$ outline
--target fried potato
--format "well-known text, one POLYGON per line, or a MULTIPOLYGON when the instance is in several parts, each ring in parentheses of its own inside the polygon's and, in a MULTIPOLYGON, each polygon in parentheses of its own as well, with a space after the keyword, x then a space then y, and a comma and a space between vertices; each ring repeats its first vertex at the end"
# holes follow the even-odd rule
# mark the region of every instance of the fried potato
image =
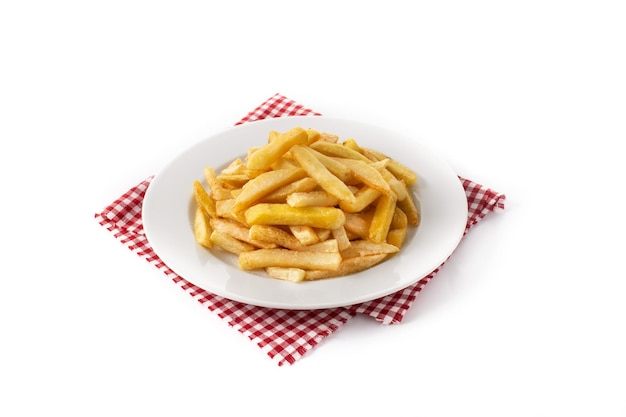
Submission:
MULTIPOLYGON (((252 245, 241 241, 233 237, 226 233, 219 231, 214 230, 211 234, 210 239, 211 243, 216 246, 221 248, 226 251, 239 255, 246 252, 254 252, 256 248, 252 245)), ((262 249, 265 250, 272 250, 270 249, 262 249)))
POLYGON ((210 225, 213 230, 225 233, 234 238, 252 245, 259 248, 274 248, 278 245, 274 243, 251 239, 249 233, 249 227, 245 226, 238 222, 232 220, 220 218, 210 218, 210 225))
POLYGON ((277 135, 265 145, 249 155, 246 162, 247 169, 263 170, 268 168, 283 155, 293 146, 299 144, 303 145, 308 144, 309 136, 303 128, 299 127, 295 127, 285 133, 277 135))
POLYGON ((284 267, 266 267, 265 270, 268 275, 272 277, 277 279, 284 280, 296 283, 303 281, 305 277, 305 270, 300 268, 284 267))
POLYGON ((211 234, 212 230, 210 226, 210 221, 208 215, 199 207, 197 207, 195 212, 193 229, 195 241, 206 248, 212 248, 213 244, 210 239, 211 234))
POLYGON ((333 270, 306 270, 304 279, 308 281, 331 278, 357 273, 367 269, 383 261, 388 256, 385 254, 378 254, 374 255, 370 255, 343 259, 337 269, 333 270))
POLYGON ((301 146, 295 146, 291 149, 291 153, 308 175, 317 181, 318 185, 330 194, 335 196, 340 200, 344 200, 350 202, 354 202, 354 196, 346 184, 328 170, 324 164, 317 159, 313 153, 306 148, 301 146))
POLYGON ((312 226, 297 225, 288 226, 290 231, 302 245, 309 245, 320 242, 320 238, 312 226))
POLYGON ((242 187, 241 192, 236 198, 233 207, 233 211, 241 211, 249 207, 264 196, 284 185, 303 178, 306 174, 304 170, 299 168, 292 168, 290 169, 283 169, 266 172, 251 180, 242 187))
POLYGON ((390 194, 391 190, 389 184, 378 170, 369 164, 361 160, 358 160, 346 158, 337 158, 336 160, 348 166, 356 178, 365 184, 373 188, 386 195, 390 194))
POLYGON ((211 197, 215 200, 221 200, 228 199, 232 197, 230 191, 223 187, 222 183, 218 179, 214 169, 211 167, 206 167, 204 170, 205 179, 209 188, 211 193, 211 197))
POLYGON ((216 217, 216 205, 214 200, 210 196, 202 185, 198 180, 194 180, 194 195, 195 201, 197 205, 207 216, 212 217, 216 217))
POLYGON ((261 249, 245 252, 241 252, 238 259, 239 267, 244 270, 263 269, 269 267, 301 268, 307 270, 311 269, 328 270, 337 270, 342 260, 340 253, 324 252, 296 251, 285 249, 275 248, 277 249, 261 249))
POLYGON ((355 240, 357 241, 352 241, 350 247, 340 252, 343 259, 368 255, 387 254, 387 255, 399 252, 399 248, 386 242, 376 243, 366 240, 355 240))
POLYGON ((396 204, 396 198, 394 193, 389 195, 381 195, 377 201, 375 210, 370 225, 368 237, 372 242, 379 243, 383 242, 386 238, 392 220, 395 212, 396 204))
MULTIPOLYGON (((412 170, 394 159, 390 158, 387 168, 390 172, 400 180, 403 180, 406 184, 411 185, 415 183, 417 179, 416 173, 412 170)), ((368 148, 367 150, 370 154, 375 155, 378 160, 388 158, 384 153, 368 148)))
POLYGON ((246 223, 250 225, 283 225, 292 226, 296 225, 320 228, 334 229, 343 225, 346 219, 343 211, 337 208, 327 207, 292 207, 286 204, 273 204, 261 203, 253 206, 246 210, 245 215, 246 223))
POLYGON ((333 237, 337 242, 339 252, 351 247, 351 243, 348 237, 345 227, 341 225, 341 227, 331 230, 333 237))
POLYGON ((311 148, 320 152, 328 156, 339 157, 343 158, 361 160, 368 163, 373 161, 369 159, 365 156, 357 151, 354 150, 340 144, 323 141, 318 141, 312 144, 311 143, 311 148))
POLYGON ((409 225, 416 227, 420 224, 420 214, 416 203, 411 193, 407 191, 408 195, 405 199, 397 202, 398 207, 406 214, 408 221, 409 225))
POLYGON ((355 194, 355 202, 353 203, 348 202, 344 201, 340 201, 339 204, 340 208, 349 213, 356 213, 360 212, 366 208, 372 203, 381 195, 380 191, 370 187, 371 186, 365 186, 359 190, 355 194))
POLYGON ((316 191, 291 193, 286 199, 286 203, 292 207, 309 207, 313 206, 324 207, 333 207, 339 203, 339 199, 327 192, 322 190, 318 190, 316 191))
POLYGON ((276 226, 264 225, 252 225, 249 230, 249 238, 255 241, 263 241, 268 243, 272 243, 285 248, 294 250, 298 250, 302 248, 302 243, 292 234, 276 226))
POLYGON ((283 186, 274 191, 267 195, 261 198, 260 202, 269 203, 285 203, 289 195, 295 193, 312 191, 317 186, 317 182, 312 178, 306 177, 299 180, 295 181, 289 184, 283 186))

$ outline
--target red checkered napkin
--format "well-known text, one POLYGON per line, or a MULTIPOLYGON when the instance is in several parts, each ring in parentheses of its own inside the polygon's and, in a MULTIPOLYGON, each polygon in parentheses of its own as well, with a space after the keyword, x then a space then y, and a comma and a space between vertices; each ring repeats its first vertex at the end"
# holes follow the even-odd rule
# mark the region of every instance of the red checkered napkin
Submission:
MULTIPOLYGON (((153 177, 149 177, 130 189, 101 212, 95 214, 96 220, 133 252, 159 269, 181 288, 259 346, 266 354, 280 365, 294 363, 311 349, 357 314, 366 314, 386 325, 400 323, 422 289, 438 272, 441 266, 412 286, 385 297, 353 306, 316 310, 287 310, 258 307, 230 300, 208 292, 192 284, 176 274, 161 261, 149 244, 144 234, 141 215, 143 199, 153 177)), ((469 206, 469 212, 465 233, 489 213, 497 209, 504 209, 505 196, 466 179, 460 178, 465 189, 469 206)), ((274 117, 297 116, 319 116, 319 114, 277 93, 251 112, 237 124, 274 117)))

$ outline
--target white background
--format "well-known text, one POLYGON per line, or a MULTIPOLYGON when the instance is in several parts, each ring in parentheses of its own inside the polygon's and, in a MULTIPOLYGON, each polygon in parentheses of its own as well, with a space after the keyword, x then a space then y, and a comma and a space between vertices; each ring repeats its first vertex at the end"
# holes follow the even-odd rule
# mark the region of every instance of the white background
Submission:
POLYGON ((228 413, 236 415, 287 415, 554 416, 626 416, 626 274, 623 237, 626 232, 622 142, 626 139, 626 7, 622 1, 328 1, 302 2, 114 1, 4 1, 0 3, 0 152, 2 268, 0 284, 0 415, 131 416, 145 415, 200 416, 228 413), (176 152, 229 126, 277 92, 328 116, 368 121, 406 133, 442 154, 459 174, 508 195, 506 211, 489 216, 469 233, 447 265, 422 293, 402 324, 384 327, 370 319, 358 316, 292 366, 277 367, 260 349, 186 294, 155 268, 131 253, 92 217, 129 188, 158 171, 176 152))

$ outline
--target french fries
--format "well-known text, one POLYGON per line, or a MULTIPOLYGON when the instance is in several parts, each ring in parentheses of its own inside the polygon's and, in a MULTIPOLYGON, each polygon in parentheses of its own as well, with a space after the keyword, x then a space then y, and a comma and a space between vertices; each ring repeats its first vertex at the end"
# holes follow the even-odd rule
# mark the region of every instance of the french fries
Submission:
POLYGON ((269 277, 294 283, 344 276, 371 268, 399 252, 406 241, 409 227, 418 227, 420 220, 419 205, 409 188, 416 184, 417 176, 412 170, 381 152, 361 147, 353 137, 340 144, 338 135, 295 127, 285 132, 269 131, 265 144, 248 149, 245 158, 237 158, 219 172, 207 165, 203 173, 206 186, 196 179, 193 184, 195 209, 193 231, 196 242, 211 251, 223 250, 237 256, 241 270, 264 270, 269 277))

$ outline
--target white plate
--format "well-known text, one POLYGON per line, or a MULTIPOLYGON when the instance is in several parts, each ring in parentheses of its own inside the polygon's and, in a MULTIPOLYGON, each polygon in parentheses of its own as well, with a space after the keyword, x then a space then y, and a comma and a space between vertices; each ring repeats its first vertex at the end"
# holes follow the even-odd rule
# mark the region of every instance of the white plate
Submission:
POLYGON ((234 300, 260 306, 289 309, 313 309, 345 306, 375 299, 395 292, 415 283, 444 262, 457 246, 463 234, 467 219, 467 202, 465 192, 457 175, 446 163, 409 137, 386 129, 359 122, 318 116, 303 116, 268 119, 236 126, 203 140, 176 157, 155 176, 146 193, 143 205, 143 223, 147 239, 156 253, 173 271, 190 282, 212 293, 234 300), (208 165, 220 170, 237 157, 243 158, 248 148, 265 144, 269 130, 285 131, 296 126, 315 129, 339 135, 341 141, 352 137, 360 144, 383 152, 413 169, 420 177, 413 190, 421 205, 421 225, 410 233, 400 253, 383 263, 361 273, 343 277, 295 284, 267 277, 261 273, 241 271, 237 266, 235 256, 218 251, 209 251, 196 244, 193 234, 193 181, 197 179, 204 183, 203 170, 208 165))

